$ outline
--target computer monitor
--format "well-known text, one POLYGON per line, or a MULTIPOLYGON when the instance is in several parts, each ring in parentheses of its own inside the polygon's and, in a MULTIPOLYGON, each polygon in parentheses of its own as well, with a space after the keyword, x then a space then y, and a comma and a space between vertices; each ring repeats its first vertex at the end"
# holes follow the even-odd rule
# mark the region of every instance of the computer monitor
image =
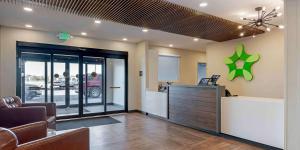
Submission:
POLYGON ((218 85, 216 84, 217 82, 217 81, 220 77, 220 75, 212 75, 211 78, 202 78, 199 83, 198 85, 201 86, 214 85, 218 85))
POLYGON ((205 86, 209 85, 209 82, 211 78, 202 78, 199 83, 198 85, 201 86, 205 86))
POLYGON ((217 82, 217 81, 220 77, 220 75, 212 75, 209 82, 213 85, 218 85, 216 84, 217 82))

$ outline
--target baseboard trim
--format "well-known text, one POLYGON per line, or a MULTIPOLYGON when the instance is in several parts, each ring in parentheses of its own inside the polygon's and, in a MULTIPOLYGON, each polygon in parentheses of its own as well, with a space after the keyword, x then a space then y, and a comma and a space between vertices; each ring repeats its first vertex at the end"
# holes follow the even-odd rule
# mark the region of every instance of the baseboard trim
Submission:
POLYGON ((156 115, 146 112, 139 110, 129 110, 128 113, 140 113, 147 116, 162 120, 167 121, 168 121, 168 119, 160 116, 156 115))
POLYGON ((138 110, 128 110, 128 113, 142 113, 142 111, 138 110))
POLYGON ((168 119, 160 116, 149 113, 145 112, 142 112, 144 115, 155 118, 166 121, 168 121, 168 119))
POLYGON ((229 139, 233 139, 237 141, 249 144, 254 146, 258 146, 257 147, 269 150, 284 150, 280 148, 279 148, 264 144, 249 140, 241 138, 226 134, 222 133, 220 133, 219 136, 229 139))

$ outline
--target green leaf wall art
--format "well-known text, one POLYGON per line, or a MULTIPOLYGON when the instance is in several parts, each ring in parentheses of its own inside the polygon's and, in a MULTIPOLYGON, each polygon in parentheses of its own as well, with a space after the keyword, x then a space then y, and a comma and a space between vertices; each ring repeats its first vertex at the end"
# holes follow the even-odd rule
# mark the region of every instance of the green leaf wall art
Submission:
POLYGON ((252 54, 254 55, 247 54, 245 48, 244 44, 239 44, 235 47, 235 51, 233 55, 224 59, 224 63, 228 66, 229 70, 229 72, 227 78, 228 80, 232 80, 239 76, 245 77, 243 78, 246 80, 251 81, 253 78, 253 76, 251 68, 253 64, 257 62, 260 58, 260 56, 258 53, 252 54), (244 63, 242 67, 240 69, 237 65, 238 60, 239 61, 241 61, 244 63))

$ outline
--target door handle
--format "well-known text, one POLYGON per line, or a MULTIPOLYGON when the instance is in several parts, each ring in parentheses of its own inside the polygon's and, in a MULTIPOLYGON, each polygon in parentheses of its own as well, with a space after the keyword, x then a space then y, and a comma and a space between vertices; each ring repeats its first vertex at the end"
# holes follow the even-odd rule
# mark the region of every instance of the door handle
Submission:
POLYGON ((109 88, 120 88, 122 87, 112 86, 109 88))

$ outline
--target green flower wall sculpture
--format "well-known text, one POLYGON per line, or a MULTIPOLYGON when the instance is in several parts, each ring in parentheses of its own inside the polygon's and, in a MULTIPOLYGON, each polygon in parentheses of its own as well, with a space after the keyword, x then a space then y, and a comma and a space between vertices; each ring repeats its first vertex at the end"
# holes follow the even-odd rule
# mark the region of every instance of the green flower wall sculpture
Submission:
POLYGON ((245 46, 242 44, 238 44, 235 49, 235 53, 231 56, 224 59, 225 64, 227 65, 229 69, 229 73, 227 77, 228 80, 232 80, 239 76, 241 76, 245 78, 246 80, 251 81, 253 78, 252 71, 251 69, 252 65, 260 59, 260 55, 256 53, 252 55, 247 54, 245 50, 245 46), (242 68, 238 68, 236 63, 239 61, 243 61, 244 63, 242 68))

